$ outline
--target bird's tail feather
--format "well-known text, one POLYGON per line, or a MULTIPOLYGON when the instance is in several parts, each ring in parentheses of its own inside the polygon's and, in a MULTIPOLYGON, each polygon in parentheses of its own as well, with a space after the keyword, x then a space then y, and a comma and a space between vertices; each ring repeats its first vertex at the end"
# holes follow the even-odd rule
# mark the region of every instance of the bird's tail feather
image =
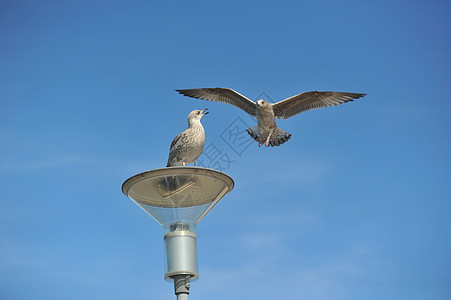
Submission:
POLYGON ((270 138, 270 144, 273 148, 273 146, 278 146, 286 142, 290 139, 292 135, 278 127, 276 127, 276 128, 273 132, 270 138))
POLYGON ((257 125, 250 128, 246 129, 246 130, 251 137, 258 142, 259 142, 260 132, 258 126, 257 125))
MULTIPOLYGON (((269 145, 272 147, 281 145, 286 142, 290 139, 292 135, 278 127, 276 127, 273 132, 270 138, 269 145)), ((258 125, 257 125, 247 129, 246 130, 251 137, 258 142, 262 142, 261 141, 266 139, 266 137, 261 136, 261 134, 259 130, 258 125)))

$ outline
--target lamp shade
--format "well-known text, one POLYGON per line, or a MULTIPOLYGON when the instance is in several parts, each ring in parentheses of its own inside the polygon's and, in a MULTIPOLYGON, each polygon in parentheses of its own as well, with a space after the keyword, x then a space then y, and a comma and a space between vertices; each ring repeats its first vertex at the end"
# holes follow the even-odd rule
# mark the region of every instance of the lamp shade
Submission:
POLYGON ((224 173, 212 169, 193 167, 170 167, 147 171, 136 175, 126 180, 122 186, 122 190, 125 195, 130 198, 150 215, 159 223, 168 229, 171 224, 178 223, 185 223, 195 225, 215 206, 220 199, 233 189, 234 185, 233 179, 224 173))

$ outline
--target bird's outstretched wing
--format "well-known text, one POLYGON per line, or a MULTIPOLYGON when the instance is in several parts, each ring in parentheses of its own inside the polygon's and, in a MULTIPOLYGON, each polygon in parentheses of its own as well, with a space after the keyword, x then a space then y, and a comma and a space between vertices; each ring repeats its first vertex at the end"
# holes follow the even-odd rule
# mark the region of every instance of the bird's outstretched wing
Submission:
POLYGON ((216 101, 230 104, 243 110, 249 114, 255 117, 256 115, 256 103, 244 96, 231 89, 227 88, 202 88, 198 89, 187 89, 175 90, 183 95, 190 97, 211 101, 216 101))
POLYGON ((357 93, 337 92, 326 92, 312 91, 310 92, 305 92, 292 97, 288 98, 277 103, 273 104, 273 108, 275 117, 279 118, 284 119, 291 117, 302 112, 314 109, 321 108, 329 106, 333 106, 345 103, 357 99, 366 95, 366 94, 357 93))

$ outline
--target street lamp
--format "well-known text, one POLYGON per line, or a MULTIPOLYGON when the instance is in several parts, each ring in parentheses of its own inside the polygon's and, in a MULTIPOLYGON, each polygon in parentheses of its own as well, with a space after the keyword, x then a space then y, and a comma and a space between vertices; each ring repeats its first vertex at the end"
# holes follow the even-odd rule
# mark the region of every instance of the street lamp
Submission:
POLYGON ((231 177, 221 172, 212 169, 193 167, 169 167, 147 171, 133 176, 123 182, 122 189, 123 193, 137 204, 163 226, 165 251, 165 281, 174 282, 175 293, 178 300, 188 299, 190 283, 198 279, 197 246, 197 237, 196 230, 197 224, 234 186, 234 182, 231 177))

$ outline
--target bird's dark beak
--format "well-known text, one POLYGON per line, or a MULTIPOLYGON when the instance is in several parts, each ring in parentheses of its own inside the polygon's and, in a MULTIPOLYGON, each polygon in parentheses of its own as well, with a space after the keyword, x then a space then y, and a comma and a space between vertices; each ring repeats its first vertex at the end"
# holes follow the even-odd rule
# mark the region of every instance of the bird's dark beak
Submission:
POLYGON ((206 111, 209 110, 207 108, 203 110, 200 112, 204 115, 208 114, 210 112, 206 111))

